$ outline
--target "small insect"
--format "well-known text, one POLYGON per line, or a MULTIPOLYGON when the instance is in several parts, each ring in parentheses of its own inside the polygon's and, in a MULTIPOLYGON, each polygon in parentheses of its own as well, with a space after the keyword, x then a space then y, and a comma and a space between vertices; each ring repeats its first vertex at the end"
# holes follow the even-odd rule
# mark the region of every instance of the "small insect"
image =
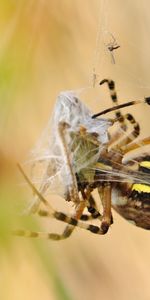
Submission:
POLYGON ((115 60, 114 53, 113 54, 114 50, 115 50, 119 48, 120 48, 120 46, 117 42, 114 36, 112 35, 114 34, 109 33, 109 34, 111 38, 111 42, 110 40, 107 44, 106 42, 105 45, 109 52, 110 52, 111 58, 112 63, 115 64, 115 60))
POLYGON ((41 237, 54 240, 61 240, 69 237, 77 226, 96 234, 102 235, 106 234, 113 222, 112 207, 122 216, 136 225, 145 229, 150 229, 150 152, 144 150, 146 145, 150 145, 150 136, 135 143, 134 140, 140 135, 140 127, 134 117, 129 113, 124 115, 119 109, 141 103, 145 103, 150 105, 150 97, 145 98, 143 101, 132 101, 119 105, 115 88, 115 84, 113 80, 104 79, 100 83, 100 85, 107 83, 114 106, 94 115, 90 111, 79 99, 75 93, 71 92, 64 92, 59 95, 55 106, 52 120, 47 129, 42 139, 33 152, 32 159, 32 180, 27 176, 20 165, 18 166, 22 174, 36 196, 29 210, 30 213, 36 213, 40 216, 49 218, 54 218, 68 224, 62 234, 29 231, 25 230, 15 230, 14 234, 20 236, 37 237, 41 237), (65 200, 74 203, 74 212, 71 216, 55 210, 45 196, 50 191, 60 194, 65 200), (92 193, 96 189, 103 209, 99 209, 92 193), (100 116, 112 111, 116 111, 113 119, 101 118, 100 116), (100 222, 99 226, 91 224, 87 221, 96 220, 100 222), (136 150, 143 149, 142 153, 137 157, 136 150), (134 154, 132 158, 129 157, 130 152, 134 154), (41 209, 41 203, 44 205, 45 209, 41 209))

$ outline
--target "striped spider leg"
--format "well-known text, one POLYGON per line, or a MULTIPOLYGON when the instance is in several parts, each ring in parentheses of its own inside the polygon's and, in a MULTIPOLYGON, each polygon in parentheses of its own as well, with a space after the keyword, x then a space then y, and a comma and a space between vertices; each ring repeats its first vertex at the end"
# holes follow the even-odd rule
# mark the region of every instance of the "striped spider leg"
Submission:
MULTIPOLYGON (((86 205, 86 202, 91 195, 90 190, 85 194, 87 198, 82 201, 80 201, 79 205, 78 203, 75 209, 75 214, 72 216, 68 216, 64 213, 55 211, 46 199, 39 192, 24 172, 20 165, 18 165, 20 171, 29 185, 32 189, 35 194, 39 197, 41 202, 45 205, 46 209, 47 210, 39 210, 38 215, 39 213, 39 216, 55 218, 56 219, 64 222, 68 224, 63 233, 61 234, 40 232, 36 232, 25 230, 14 230, 13 233, 14 235, 28 237, 34 237, 45 238, 55 240, 61 240, 69 237, 73 231, 76 226, 89 231, 96 234, 100 234, 101 235, 106 233, 104 228, 99 227, 91 224, 87 224, 79 220, 83 216, 82 213, 86 205)), ((93 200, 88 200, 93 202, 95 200, 91 199, 93 200)))
MULTIPOLYGON (((150 155, 146 153, 137 158, 135 152, 136 161, 128 159, 125 164, 123 161, 125 154, 130 154, 130 152, 137 149, 142 147, 144 153, 144 145, 150 145, 150 136, 136 143, 131 143, 140 133, 140 127, 139 125, 131 114, 122 115, 122 113, 117 110, 115 114, 116 114, 116 118, 120 119, 119 121, 121 129, 122 129, 119 134, 118 130, 110 139, 108 150, 99 160, 103 165, 103 169, 108 170, 108 165, 112 170, 112 174, 114 174, 114 178, 113 179, 110 171, 111 199, 111 204, 114 209, 118 212, 125 218, 132 221, 135 225, 146 229, 150 229, 150 155), (127 129, 126 120, 130 122, 133 126, 133 130, 130 134, 126 133, 127 129), (130 169, 130 165, 134 162, 138 163, 138 167, 136 172, 130 169), (122 137, 121 144, 119 141, 114 144, 115 139, 122 137), (121 183, 121 175, 125 176, 121 183), (118 178, 115 174, 118 171, 118 178)), ((111 97, 113 102, 118 105, 116 107, 120 108, 124 106, 118 104, 117 95, 115 91, 115 86, 113 81, 105 79, 101 83, 107 83, 111 93, 111 97)), ((150 99, 149 97, 144 100, 145 103, 150 104, 150 99)), ((133 102, 129 102, 129 105, 133 105, 138 103, 138 100, 133 102)), ((104 111, 107 112, 114 109, 109 109, 104 111)), ((107 181, 109 176, 107 173, 107 181)))
MULTIPOLYGON (((118 141, 121 136, 122 138, 123 131, 127 131, 128 127, 127 120, 133 126, 133 130, 123 141, 124 144, 127 144, 136 138, 140 133, 140 129, 139 122, 138 124, 132 114, 128 113, 124 115, 123 115, 119 109, 118 108, 115 112, 116 121, 117 120, 118 120, 120 124, 121 132, 118 128, 118 130, 112 137, 111 135, 110 146, 116 141, 116 138, 118 141)), ((115 105, 119 106, 119 104, 116 91, 115 88, 115 83, 113 80, 105 79, 100 82, 100 85, 107 83, 110 93, 111 99, 114 104, 115 107, 115 105)))

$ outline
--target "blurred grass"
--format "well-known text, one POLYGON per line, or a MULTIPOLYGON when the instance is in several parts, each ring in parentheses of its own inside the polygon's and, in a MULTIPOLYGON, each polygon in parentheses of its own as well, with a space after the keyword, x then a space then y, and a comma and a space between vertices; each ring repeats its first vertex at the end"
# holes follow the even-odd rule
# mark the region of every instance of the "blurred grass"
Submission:
MULTIPOLYGON (((11 231, 16 228, 25 228, 30 230, 32 227, 32 230, 39 231, 40 227, 36 220, 30 217, 16 215, 14 207, 20 202, 20 198, 22 194, 19 194, 17 190, 12 189, 15 188, 11 186, 11 182, 8 182, 8 186, 5 181, 1 186, 0 193, 0 200, 1 198, 0 207, 0 250, 1 256, 0 260, 1 262, 7 259, 10 263, 10 270, 16 268, 16 262, 13 263, 14 258, 17 259, 16 255, 15 253, 17 249, 15 251, 14 241, 18 239, 17 237, 11 237, 11 231), (10 188, 11 190, 11 199, 10 196, 10 188)), ((53 287, 55 298, 53 299, 64 300, 71 300, 75 298, 69 294, 69 291, 65 283, 59 274, 57 269, 52 259, 53 255, 50 250, 43 246, 43 244, 39 241, 31 240, 31 247, 30 251, 34 253, 36 250, 36 256, 41 260, 42 264, 42 268, 44 269, 47 279, 47 284, 50 283, 53 287)), ((0 294, 3 300, 8 298, 2 297, 5 293, 5 286, 2 287, 0 281, 1 290, 0 294)), ((9 269, 7 274, 9 277, 9 269)), ((16 299, 15 297, 10 299, 16 299)), ((30 297, 30 294, 27 295, 30 297)), ((21 299, 27 299, 26 298, 21 299)))
POLYGON ((51 252, 46 249, 42 247, 40 242, 38 242, 38 247, 36 243, 36 248, 35 246, 36 251, 38 251, 40 259, 41 259, 46 272, 51 283, 51 280, 53 284, 54 292, 56 299, 61 300, 71 300, 76 299, 69 291, 67 284, 68 283, 65 283, 62 276, 60 276, 56 267, 54 263, 53 265, 52 258, 50 253, 51 252), (51 260, 50 258, 51 256, 51 260))

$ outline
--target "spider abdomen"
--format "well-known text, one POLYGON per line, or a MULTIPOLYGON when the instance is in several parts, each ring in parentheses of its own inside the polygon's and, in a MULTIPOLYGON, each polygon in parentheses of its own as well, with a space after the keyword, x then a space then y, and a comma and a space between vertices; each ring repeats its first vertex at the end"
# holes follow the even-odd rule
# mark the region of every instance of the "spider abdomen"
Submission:
MULTIPOLYGON (((112 205, 115 210, 123 217, 137 226, 146 229, 150 230, 150 185, 143 183, 139 183, 127 184, 121 183, 116 186, 117 187, 113 189, 112 194, 112 205)), ((147 173, 147 169, 145 167, 145 173, 147 173)), ((140 169, 140 165, 144 163, 143 162, 139 165, 139 169, 140 169)), ((149 164, 146 165, 149 166, 149 164)))

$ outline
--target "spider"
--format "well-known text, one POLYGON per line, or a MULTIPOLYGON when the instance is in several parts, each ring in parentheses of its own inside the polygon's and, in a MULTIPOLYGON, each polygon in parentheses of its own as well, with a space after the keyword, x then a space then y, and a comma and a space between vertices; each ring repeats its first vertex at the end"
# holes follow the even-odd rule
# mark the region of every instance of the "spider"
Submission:
MULTIPOLYGON (((61 240, 69 237, 77 226, 95 234, 102 235, 107 234, 109 227, 113 224, 112 208, 116 210, 119 214, 136 225, 145 229, 150 229, 150 154, 143 152, 136 160, 132 159, 125 159, 125 155, 140 148, 144 149, 144 145, 150 145, 150 136, 137 142, 133 140, 140 135, 140 127, 136 120, 130 113, 124 114, 120 111, 121 108, 141 103, 145 103, 150 105, 150 97, 145 98, 143 101, 132 101, 119 105, 115 88, 115 83, 113 80, 105 79, 100 82, 100 85, 107 84, 114 107, 109 108, 99 113, 90 116, 86 125, 85 119, 79 125, 78 130, 70 130, 70 124, 60 120, 58 124, 58 133, 65 158, 65 164, 68 173, 71 179, 71 184, 69 183, 64 197, 66 201, 71 201, 74 205, 74 213, 70 216, 55 210, 40 191, 36 187, 25 173, 20 165, 18 165, 19 169, 27 182, 37 197, 39 202, 36 211, 39 216, 53 218, 67 223, 66 227, 62 234, 29 231, 25 230, 14 230, 13 233, 18 236, 34 237, 38 237, 56 240, 61 240), (103 208, 102 213, 98 208, 92 193, 96 188, 103 208), (100 130, 104 135, 108 134, 107 138, 99 139, 98 130, 92 130, 92 126, 96 126, 97 122, 101 125, 100 130), (103 119, 98 117, 112 111, 116 111, 114 119, 103 119), (87 223, 87 221, 96 219, 100 222, 100 226, 87 223), (111 134, 108 129, 113 127, 116 123, 120 124, 111 134), (67 136, 68 132, 71 141, 71 145, 69 149, 68 137, 67 136), (45 209, 40 209, 40 203, 44 203, 45 209), (128 133, 129 123, 133 130, 128 133), (80 168, 81 158, 84 167, 80 168), (89 121, 94 123, 88 127, 89 121), (88 214, 84 213, 86 208, 88 214)), ((79 99, 74 98, 74 104, 79 102, 79 99)))

